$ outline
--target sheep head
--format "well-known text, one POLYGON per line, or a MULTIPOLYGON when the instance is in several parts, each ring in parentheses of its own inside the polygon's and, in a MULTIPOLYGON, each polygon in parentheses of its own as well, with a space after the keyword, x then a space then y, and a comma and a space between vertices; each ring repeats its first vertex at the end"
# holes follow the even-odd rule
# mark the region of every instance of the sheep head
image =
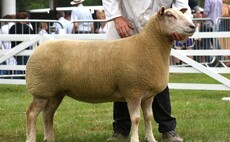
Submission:
POLYGON ((163 7, 158 11, 157 16, 157 18, 160 26, 163 33, 163 34, 170 35, 173 33, 176 33, 181 34, 187 37, 191 36, 194 34, 195 30, 195 26, 189 18, 184 15, 184 14, 187 10, 188 9, 184 8, 180 10, 175 9, 171 8, 170 9, 166 9, 163 7))

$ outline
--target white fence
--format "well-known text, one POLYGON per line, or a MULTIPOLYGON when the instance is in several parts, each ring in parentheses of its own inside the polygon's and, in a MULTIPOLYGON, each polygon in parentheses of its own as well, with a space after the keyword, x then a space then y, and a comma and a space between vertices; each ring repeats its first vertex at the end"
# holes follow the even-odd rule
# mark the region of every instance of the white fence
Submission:
MULTIPOLYGON (((180 89, 203 90, 230 90, 230 79, 223 76, 223 74, 230 74, 230 67, 225 66, 223 67, 214 67, 206 66, 190 58, 189 56, 230 56, 230 48, 226 49, 204 50, 178 50, 172 49, 171 55, 184 62, 188 66, 184 66, 170 65, 170 73, 198 73, 205 74, 219 82, 219 84, 210 84, 188 83, 169 83, 169 88, 174 89, 180 89)), ((10 57, 17 55, 18 56, 28 56, 34 51, 26 49, 27 47, 32 46, 36 48, 38 44, 47 40, 56 39, 72 39, 81 40, 79 39, 87 40, 91 39, 102 40, 106 39, 104 34, 73 34, 53 35, 55 34, 40 35, 36 34, 32 35, 6 35, 0 34, 0 41, 23 41, 22 43, 16 46, 10 50, 0 50, 0 63, 1 63, 10 57)), ((199 32, 194 34, 192 38, 230 38, 230 31, 224 32, 199 32)), ((12 74, 14 75, 0 75, 0 84, 14 84, 25 85, 25 80, 15 78, 18 76, 25 76, 23 75, 12 74)), ((25 71, 25 65, 0 65, 0 70, 20 70, 25 71)))

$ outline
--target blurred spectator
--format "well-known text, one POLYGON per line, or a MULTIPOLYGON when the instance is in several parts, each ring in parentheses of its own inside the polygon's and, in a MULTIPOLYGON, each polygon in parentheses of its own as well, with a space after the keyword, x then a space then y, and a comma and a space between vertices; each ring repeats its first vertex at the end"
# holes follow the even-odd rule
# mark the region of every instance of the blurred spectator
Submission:
POLYGON ((202 16, 199 5, 198 6, 198 1, 196 0, 189 0, 189 5, 192 11, 194 18, 202 18, 202 16))
POLYGON ((71 11, 65 11, 65 19, 69 21, 71 21, 71 11))
POLYGON ((69 24, 68 25, 68 29, 67 33, 70 34, 72 33, 73 29, 73 24, 71 22, 71 12, 70 11, 66 11, 65 14, 65 18, 68 22, 69 24))
MULTIPOLYGON (((9 29, 16 23, 12 22, 4 22, 4 24, 1 28, 0 30, 0 34, 9 34, 9 29)), ((5 50, 10 50, 11 48, 11 42, 9 41, 1 41, 2 45, 2 48, 0 49, 5 50)), ((1 64, 12 65, 16 65, 16 61, 14 57, 9 57, 11 58, 6 59, 6 61, 1 64)), ((12 15, 7 15, 3 16, 3 19, 12 19, 15 17, 12 15)), ((5 70, 1 72, 3 73, 1 74, 10 74, 10 71, 5 70)))
MULTIPOLYGON (((34 32, 29 23, 27 22, 26 22, 20 21, 22 22, 18 22, 10 28, 9 33, 10 34, 33 34, 34 32)), ((26 12, 18 12, 16 15, 16 19, 28 19, 28 16, 26 12)), ((11 42, 12 46, 12 48, 21 43, 21 41, 15 41, 11 42)))
MULTIPOLYGON (((222 17, 230 17, 230 5, 227 4, 227 0, 223 0, 222 9, 222 17)), ((221 22, 218 30, 221 31, 230 31, 230 23, 228 19, 226 20, 221 20, 221 22)))
POLYGON ((225 17, 230 17, 230 5, 226 2, 229 0, 223 0, 222 9, 222 16, 225 17))
MULTIPOLYGON (((98 27, 97 28, 95 32, 98 33, 106 33, 106 32, 108 28, 107 22, 100 22, 98 27)), ((97 10, 96 12, 96 16, 97 20, 105 20, 106 19, 105 15, 104 10, 97 10)))
MULTIPOLYGON (((9 34, 9 29, 16 23, 12 22, 4 22, 4 24, 0 30, 0 33, 3 34, 9 34)), ((11 48, 11 42, 9 41, 2 41, 3 47, 2 49, 6 49, 10 50, 11 48)), ((8 58, 6 61, 6 64, 9 65, 15 65, 16 63, 16 61, 14 57, 10 57, 12 58, 8 58)), ((6 15, 2 18, 5 19, 12 19, 15 17, 12 15, 6 15)))
MULTIPOLYGON (((20 21, 22 22, 18 22, 10 28, 9 33, 10 34, 34 34, 34 32, 31 27, 29 23, 28 22, 20 21)), ((26 65, 27 61, 29 57, 30 56, 14 56, 16 57, 17 65, 26 65)), ((25 12, 17 12, 16 17, 16 19, 27 19, 28 17, 27 13, 25 12)), ((23 41, 13 41, 11 42, 12 48, 13 48, 21 43, 23 41)), ((17 71, 17 74, 24 74, 24 72, 22 71, 17 71)))
POLYGON ((205 0, 204 7, 203 17, 206 18, 210 18, 212 19, 212 23, 211 21, 206 21, 205 26, 206 26, 212 30, 213 26, 213 25, 216 21, 217 18, 222 16, 222 0, 205 0))
MULTIPOLYGON (((74 0, 69 4, 74 5, 77 7, 72 11, 71 16, 71 21, 78 20, 93 20, 91 12, 89 10, 85 8, 84 7, 82 3, 85 1, 83 0, 74 0)), ((93 24, 92 22, 74 22, 73 31, 73 33, 93 33, 94 29, 93 24)))
POLYGON ((58 22, 60 23, 55 23, 54 22, 53 27, 55 27, 55 31, 57 31, 54 33, 58 34, 62 34, 65 33, 63 34, 69 33, 69 30, 68 29, 70 24, 70 20, 69 22, 66 18, 65 20, 65 15, 64 11, 58 11, 57 14, 58 22), (61 22, 61 26, 60 24, 61 22))
POLYGON ((197 13, 195 12, 200 11, 199 4, 198 6, 198 1, 196 0, 189 0, 189 5, 192 11, 192 13, 197 13))
POLYGON ((39 34, 43 35, 44 34, 48 34, 48 30, 47 32, 48 28, 48 23, 41 22, 43 23, 39 23, 39 34))
MULTIPOLYGON (((230 31, 230 23, 229 19, 221 19, 220 24, 218 28, 219 28, 219 31, 230 31)), ((230 5, 227 4, 228 1, 227 0, 223 0, 222 9, 222 17, 230 17, 230 5)), ((229 44, 230 46, 230 38, 219 38, 218 40, 220 45, 222 49, 226 49, 228 50, 230 49, 229 44)), ((224 64, 229 67, 230 67, 230 56, 226 56, 222 57, 224 58, 224 64)))
MULTIPOLYGON (((213 32, 214 24, 216 23, 216 19, 222 15, 222 0, 205 0, 204 7, 203 17, 206 18, 210 18, 211 20, 211 21, 209 20, 205 21, 204 25, 201 30, 203 32, 213 32)), ((204 48, 202 49, 209 49, 207 50, 214 49, 220 49, 220 47, 216 39, 210 38, 204 38, 203 40, 202 38, 203 45, 204 43, 204 48)), ((208 55, 205 59, 206 62, 212 62, 218 58, 212 58, 209 56, 208 55)))

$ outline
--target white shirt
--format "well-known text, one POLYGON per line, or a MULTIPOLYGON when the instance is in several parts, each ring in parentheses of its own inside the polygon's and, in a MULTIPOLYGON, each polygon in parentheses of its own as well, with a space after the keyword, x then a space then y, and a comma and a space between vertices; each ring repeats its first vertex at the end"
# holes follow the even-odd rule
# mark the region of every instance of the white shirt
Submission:
POLYGON ((100 26, 98 32, 99 33, 106 33, 108 28, 108 24, 106 23, 103 28, 100 26))
POLYGON ((49 33, 44 29, 41 29, 39 32, 40 35, 47 34, 49 33))
MULTIPOLYGON (((88 9, 84 8, 85 7, 81 4, 77 7, 75 7, 77 8, 73 10, 71 14, 71 21, 78 20, 93 20, 91 12, 88 9)), ((84 31, 88 32, 91 31, 91 27, 89 26, 93 23, 91 22, 82 22, 78 23, 78 29, 76 30, 80 31, 84 31)))
MULTIPOLYGON (((0 34, 9 34, 9 29, 16 23, 10 22, 9 23, 3 26, 2 27, 0 31, 0 34)), ((11 49, 11 42, 9 41, 2 41, 2 43, 4 47, 4 49, 11 49)))
POLYGON ((215 23, 217 18, 222 16, 222 0, 205 0, 204 7, 204 14, 208 17, 206 18, 211 18, 212 22, 211 21, 207 21, 204 23, 210 25, 211 28, 213 25, 213 23, 215 23))
MULTIPOLYGON (((166 8, 170 8, 171 7, 179 9, 183 8, 187 8, 188 9, 186 12, 187 17, 191 20, 192 14, 191 15, 191 10, 188 4, 188 0, 146 0, 142 1, 138 0, 102 0, 107 20, 111 20, 117 17, 122 16, 126 18, 133 24, 134 28, 133 34, 134 33, 135 34, 140 32, 143 28, 151 16, 155 13, 159 11, 162 6, 166 8)), ((113 22, 109 22, 109 28, 107 34, 107 38, 109 39, 120 38, 115 28, 114 22, 112 21, 113 22)))
MULTIPOLYGON (((16 23, 10 22, 9 23, 3 26, 2 27, 0 30, 0 34, 9 34, 9 29, 16 23)), ((2 49, 9 50, 11 49, 11 41, 2 41, 2 49)), ((6 64, 9 65, 16 65, 16 61, 14 57, 9 57, 11 58, 6 59, 6 64)))
POLYGON ((71 22, 64 18, 65 17, 60 17, 58 20, 58 22, 59 22, 63 25, 62 26, 58 23, 54 23, 53 25, 56 29, 56 33, 55 31, 56 34, 60 34, 62 29, 63 30, 64 30, 65 33, 71 33, 69 28, 71 23, 71 22), (63 26, 63 28, 61 27, 63 26))

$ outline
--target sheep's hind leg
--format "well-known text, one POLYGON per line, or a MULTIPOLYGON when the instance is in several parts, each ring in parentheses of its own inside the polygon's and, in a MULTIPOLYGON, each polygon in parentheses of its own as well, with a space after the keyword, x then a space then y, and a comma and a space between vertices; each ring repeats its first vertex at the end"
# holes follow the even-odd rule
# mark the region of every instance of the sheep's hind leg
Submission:
POLYGON ((139 99, 135 99, 137 100, 127 101, 128 107, 129 112, 131 121, 131 138, 130 142, 139 142, 138 129, 140 118, 140 110, 141 100, 139 99))
POLYGON ((27 120, 26 125, 27 125, 26 129, 26 133, 27 137, 26 142, 36 142, 36 122, 38 114, 44 109, 48 101, 48 99, 42 98, 37 97, 33 96, 33 100, 27 109, 26 114, 26 118, 27 120))
POLYGON ((155 138, 154 138, 152 130, 152 126, 151 122, 153 117, 152 108, 152 106, 153 98, 145 100, 141 103, 142 111, 143 109, 143 114, 145 125, 145 141, 148 142, 156 142, 155 138))
POLYGON ((54 140, 54 135, 53 122, 54 114, 62 101, 64 97, 65 96, 58 96, 50 98, 46 106, 43 111, 43 115, 44 129, 44 141, 47 142, 53 142, 54 140))

